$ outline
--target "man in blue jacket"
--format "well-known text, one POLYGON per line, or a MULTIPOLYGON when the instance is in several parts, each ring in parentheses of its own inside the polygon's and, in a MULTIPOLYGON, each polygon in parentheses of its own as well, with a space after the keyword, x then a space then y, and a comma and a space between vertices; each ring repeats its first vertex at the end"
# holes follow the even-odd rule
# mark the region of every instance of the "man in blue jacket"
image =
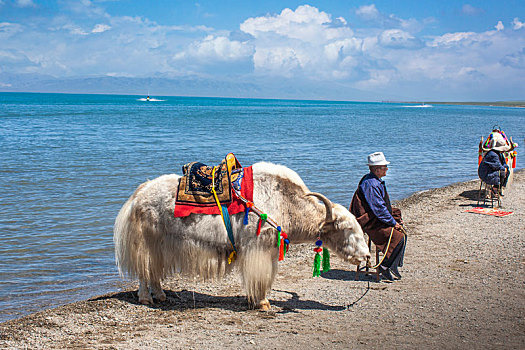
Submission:
POLYGON ((389 163, 382 152, 376 152, 368 155, 368 164, 370 172, 362 178, 354 194, 350 208, 350 212, 354 215, 361 226, 377 247, 384 253, 385 257, 379 268, 383 278, 387 280, 394 281, 393 274, 398 278, 402 278, 397 267, 403 266, 403 260, 406 242, 406 236, 401 232, 403 223, 400 209, 392 207, 389 198, 384 181, 382 179, 386 174, 389 163))
POLYGON ((499 189, 499 194, 503 196, 502 188, 506 186, 509 174, 509 168, 505 160, 504 152, 509 150, 509 147, 500 133, 493 133, 493 138, 491 144, 491 149, 485 155, 478 168, 478 174, 481 180, 486 183, 493 186, 492 190, 493 194, 497 194, 499 189))

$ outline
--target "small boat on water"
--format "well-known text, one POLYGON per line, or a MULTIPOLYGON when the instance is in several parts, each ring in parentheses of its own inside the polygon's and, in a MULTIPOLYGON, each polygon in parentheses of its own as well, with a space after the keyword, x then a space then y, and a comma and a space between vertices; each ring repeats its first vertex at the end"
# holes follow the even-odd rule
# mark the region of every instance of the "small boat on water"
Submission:
POLYGON ((140 98, 136 100, 138 101, 149 102, 153 102, 166 101, 164 100, 152 98, 148 95, 146 98, 140 98))
POLYGON ((402 107, 418 108, 426 108, 433 107, 432 105, 424 103, 423 101, 421 104, 411 105, 406 105, 402 107))

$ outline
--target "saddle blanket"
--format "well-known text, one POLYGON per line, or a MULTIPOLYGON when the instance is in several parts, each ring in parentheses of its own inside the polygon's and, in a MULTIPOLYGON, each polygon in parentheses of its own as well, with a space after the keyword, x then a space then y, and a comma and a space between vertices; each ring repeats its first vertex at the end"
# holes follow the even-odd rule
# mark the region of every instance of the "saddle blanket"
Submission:
MULTIPOLYGON (((214 167, 210 167, 198 162, 192 162, 183 166, 183 175, 178 186, 174 212, 174 217, 184 217, 193 213, 198 214, 214 214, 221 215, 212 191, 212 179, 214 167)), ((238 198, 238 194, 249 201, 253 201, 253 174, 251 166, 246 168, 242 168, 234 155, 230 153, 215 171, 215 190, 218 198, 221 205, 226 206, 230 215, 236 214, 245 210, 245 205, 243 201, 238 198)))
POLYGON ((475 207, 476 208, 469 209, 464 211, 466 212, 489 215, 498 217, 502 217, 507 216, 513 214, 513 212, 506 211, 502 211, 494 208, 475 207))
POLYGON ((214 187, 219 200, 222 204, 231 202, 231 181, 225 161, 215 171, 215 178, 212 179, 214 168, 199 162, 193 162, 183 166, 183 176, 180 181, 177 194, 176 204, 214 205, 217 205, 212 192, 212 183, 214 180, 214 187))

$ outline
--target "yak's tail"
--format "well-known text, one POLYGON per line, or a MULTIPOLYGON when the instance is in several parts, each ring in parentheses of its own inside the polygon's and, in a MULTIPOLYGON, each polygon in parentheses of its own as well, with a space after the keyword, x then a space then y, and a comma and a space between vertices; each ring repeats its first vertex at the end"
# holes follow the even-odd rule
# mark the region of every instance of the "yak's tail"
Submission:
POLYGON ((133 205, 133 201, 130 197, 121 209, 115 221, 114 228, 114 236, 113 236, 115 247, 115 255, 116 263, 119 269, 119 272, 122 278, 127 275, 131 277, 137 277, 137 272, 132 263, 135 259, 133 257, 133 253, 131 249, 134 239, 137 235, 131 224, 131 212, 133 205))
POLYGON ((146 237, 150 236, 151 227, 151 223, 145 219, 145 215, 141 215, 135 206, 135 200, 132 196, 124 205, 121 209, 115 221, 114 229, 115 258, 121 277, 127 276, 133 279, 137 278, 142 281, 159 280, 162 276, 162 262, 158 262, 163 254, 153 254, 150 247, 147 246, 146 237))
MULTIPOLYGON (((254 307, 258 307, 257 303, 265 298, 267 294, 270 290, 276 275, 278 268, 277 260, 278 254, 278 250, 274 248, 273 244, 270 246, 261 242, 261 240, 256 240, 252 246, 246 248, 240 258, 240 268, 242 275, 243 286, 247 293, 248 302, 254 307)), ((261 233, 262 237, 265 234, 261 233)))

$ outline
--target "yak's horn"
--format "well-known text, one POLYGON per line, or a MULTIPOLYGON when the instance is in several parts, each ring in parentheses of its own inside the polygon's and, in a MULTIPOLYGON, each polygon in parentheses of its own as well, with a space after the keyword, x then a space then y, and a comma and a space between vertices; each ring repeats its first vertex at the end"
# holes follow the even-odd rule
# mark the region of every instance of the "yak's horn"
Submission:
POLYGON ((514 150, 515 148, 515 146, 512 140, 512 137, 510 137, 509 140, 509 142, 511 146, 511 149, 507 152, 510 152, 514 150))
POLYGON ((314 196, 318 198, 324 203, 326 209, 326 213, 325 222, 323 222, 327 224, 333 222, 332 207, 332 203, 328 198, 323 195, 319 193, 313 192, 311 192, 306 194, 306 196, 314 196))

